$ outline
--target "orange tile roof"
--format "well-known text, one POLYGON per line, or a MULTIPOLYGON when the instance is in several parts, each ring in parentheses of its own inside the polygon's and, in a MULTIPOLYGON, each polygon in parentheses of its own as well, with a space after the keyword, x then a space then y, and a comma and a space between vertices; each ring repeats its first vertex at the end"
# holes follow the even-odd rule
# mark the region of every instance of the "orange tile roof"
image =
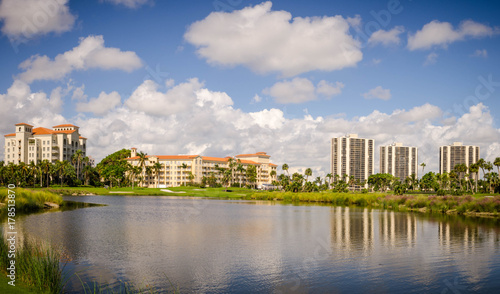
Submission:
POLYGON ((250 157, 261 156, 266 157, 270 157, 272 156, 268 155, 264 152, 258 152, 254 154, 241 154, 234 157, 250 157))
POLYGON ((268 165, 277 167, 278 165, 270 163, 270 164, 268 165))
POLYGON ((224 158, 214 157, 210 157, 202 156, 202 159, 205 161, 212 161, 223 162, 227 162, 229 158, 229 157, 224 158))
POLYGON ((34 128, 32 132, 33 132, 33 135, 42 135, 53 134, 54 132, 53 130, 41 127, 37 127, 39 128, 34 128))
POLYGON ((63 124, 61 125, 53 126, 53 128, 68 127, 77 127, 77 126, 70 124, 63 124))
POLYGON ((16 134, 15 133, 11 133, 11 134, 4 135, 4 137, 15 136, 16 134))
POLYGON ((28 126, 33 127, 32 125, 25 123, 19 123, 14 126, 24 125, 28 126))
MULTIPOLYGON (((198 155, 155 155, 146 155, 146 158, 155 157, 161 160, 188 160, 196 158, 198 155)), ((132 157, 125 159, 128 160, 136 160, 140 158, 139 156, 134 156, 136 157, 132 157)))
POLYGON ((75 130, 62 130, 60 131, 53 131, 53 133, 58 134, 62 134, 60 133, 65 134, 71 134, 77 131, 75 130))
POLYGON ((159 159, 167 160, 171 160, 192 159, 196 158, 199 155, 166 155, 164 156, 154 156, 157 157, 159 159))
POLYGON ((80 136, 78 137, 81 139, 87 139, 87 138, 80 136))

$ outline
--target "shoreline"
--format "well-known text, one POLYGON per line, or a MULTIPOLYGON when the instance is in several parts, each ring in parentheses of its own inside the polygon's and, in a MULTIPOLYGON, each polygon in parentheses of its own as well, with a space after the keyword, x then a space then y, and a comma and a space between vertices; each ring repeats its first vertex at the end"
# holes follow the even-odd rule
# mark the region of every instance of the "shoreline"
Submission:
MULTIPOLYGON (((217 199, 233 199, 279 201, 288 203, 319 204, 338 206, 368 207, 402 212, 437 213, 447 215, 458 215, 487 218, 500 218, 500 195, 439 196, 430 194, 407 194, 399 196, 387 193, 374 192, 370 193, 347 193, 325 192, 300 192, 296 193, 277 191, 264 191, 241 188, 203 188, 187 186, 182 187, 160 188, 121 188, 109 189, 89 187, 39 188, 32 189, 28 188, 23 189, 33 194, 42 192, 64 196, 164 196, 187 197, 203 197, 217 199)), ((49 206, 37 211, 49 211, 49 206)), ((73 205, 61 204, 62 208, 73 205)), ((81 207, 76 204, 76 208, 81 207)))

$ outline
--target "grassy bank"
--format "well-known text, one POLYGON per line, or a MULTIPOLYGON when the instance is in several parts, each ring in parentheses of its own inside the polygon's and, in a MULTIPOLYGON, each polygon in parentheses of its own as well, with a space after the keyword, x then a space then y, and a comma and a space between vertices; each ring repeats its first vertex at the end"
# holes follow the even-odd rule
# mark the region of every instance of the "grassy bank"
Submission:
POLYGON ((251 195, 257 191, 255 190, 244 188, 229 188, 227 192, 225 188, 204 188, 185 186, 180 187, 158 188, 146 188, 136 187, 132 189, 131 187, 124 187, 108 189, 96 187, 66 187, 60 188, 56 187, 50 188, 41 188, 29 189, 35 191, 42 191, 64 196, 102 195, 145 196, 183 196, 206 197, 235 198, 243 198, 251 195))
POLYGON ((309 202, 326 203, 336 205, 370 207, 389 209, 399 211, 409 211, 432 212, 481 216, 500 216, 500 196, 489 197, 481 196, 474 197, 470 196, 446 196, 424 195, 407 195, 399 196, 382 193, 368 193, 364 194, 350 193, 317 192, 309 193, 271 192, 259 192, 251 195, 249 198, 259 200, 273 200, 299 202, 309 202))
POLYGON ((15 199, 16 212, 34 212, 45 209, 47 203, 49 203, 59 205, 57 206, 64 204, 61 196, 48 191, 40 190, 35 190, 19 188, 11 189, 13 190, 2 188, 4 189, 0 189, 0 210, 6 210, 10 199, 15 199))

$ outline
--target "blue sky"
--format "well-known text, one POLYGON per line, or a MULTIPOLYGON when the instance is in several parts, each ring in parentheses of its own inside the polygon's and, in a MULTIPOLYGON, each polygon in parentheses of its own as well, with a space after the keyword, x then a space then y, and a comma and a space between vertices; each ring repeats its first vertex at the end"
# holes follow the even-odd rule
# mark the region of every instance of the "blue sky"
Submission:
POLYGON ((81 134, 89 138, 89 154, 98 159, 121 148, 137 147, 151 154, 196 154, 222 156, 266 150, 277 164, 287 163, 298 172, 310 166, 318 176, 329 171, 329 141, 330 137, 353 133, 375 139, 377 147, 397 141, 420 148, 419 161, 426 162, 428 169, 437 171, 438 146, 458 141, 481 146, 481 157, 491 160, 500 155, 500 136, 497 112, 500 108, 500 79, 499 60, 500 24, 496 15, 498 8, 489 1, 255 1, 233 0, 200 1, 118 0, 101 1, 33 0, 4 0, 0 2, 1 50, 0 89, 0 129, 4 134, 12 132, 14 123, 24 122, 47 127, 60 123, 71 123, 81 126, 81 134))

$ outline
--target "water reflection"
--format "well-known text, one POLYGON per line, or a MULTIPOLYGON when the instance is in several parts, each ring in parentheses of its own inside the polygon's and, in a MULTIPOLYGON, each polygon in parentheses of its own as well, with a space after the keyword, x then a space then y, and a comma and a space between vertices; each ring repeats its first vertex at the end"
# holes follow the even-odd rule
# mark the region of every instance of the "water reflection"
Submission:
MULTIPOLYGON (((449 216, 438 216, 348 207, 283 205, 277 202, 157 197, 82 197, 78 200, 104 203, 110 206, 19 217, 20 234, 33 236, 50 241, 65 248, 71 259, 68 269, 76 271, 86 281, 95 280, 112 285, 118 285, 121 279, 139 285, 154 285, 162 289, 171 289, 167 276, 183 292, 219 293, 234 292, 365 292, 377 289, 382 292, 441 292, 456 284, 465 289, 485 292, 500 286, 500 227, 497 220, 478 220, 449 216)), ((68 285, 76 292, 82 291, 77 279, 68 285)))

